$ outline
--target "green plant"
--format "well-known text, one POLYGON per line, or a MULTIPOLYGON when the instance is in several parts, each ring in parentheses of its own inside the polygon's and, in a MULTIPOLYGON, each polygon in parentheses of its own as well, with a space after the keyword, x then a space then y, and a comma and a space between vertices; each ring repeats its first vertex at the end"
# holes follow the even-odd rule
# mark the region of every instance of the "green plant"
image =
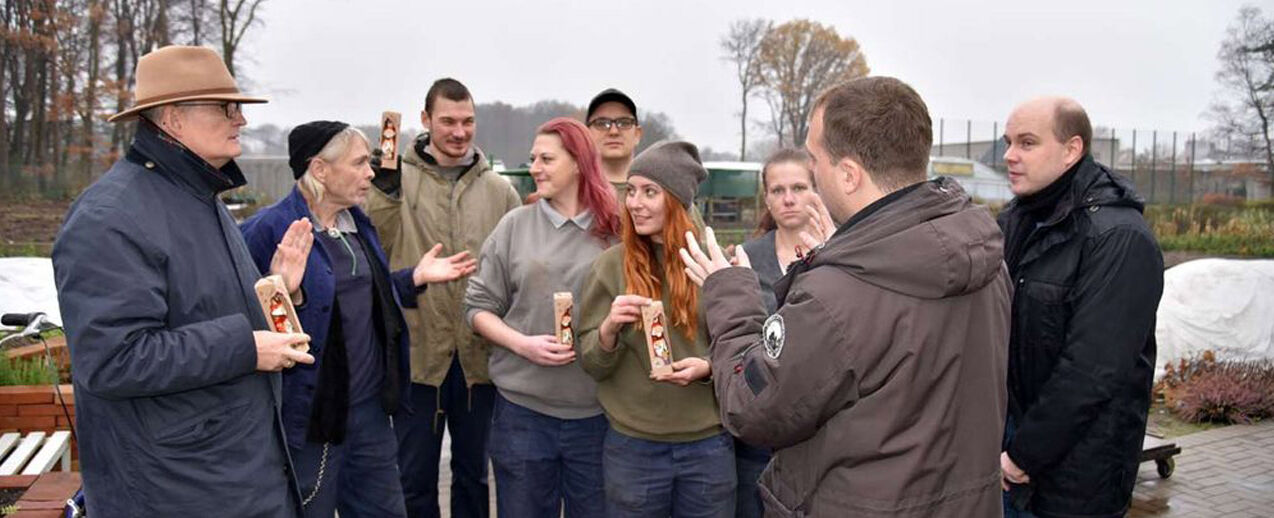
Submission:
POLYGON ((16 243, 10 244, 0 243, 0 257, 51 257, 52 243, 16 243))
POLYGON ((54 384, 58 382, 60 377, 57 369, 51 366, 43 356, 22 359, 0 359, 0 386, 25 385, 37 385, 54 384))
POLYGON ((1164 251, 1183 250, 1204 252, 1210 254, 1249 257, 1274 257, 1274 204, 1218 200, 1216 204, 1172 205, 1159 205, 1147 207, 1144 215, 1164 251))

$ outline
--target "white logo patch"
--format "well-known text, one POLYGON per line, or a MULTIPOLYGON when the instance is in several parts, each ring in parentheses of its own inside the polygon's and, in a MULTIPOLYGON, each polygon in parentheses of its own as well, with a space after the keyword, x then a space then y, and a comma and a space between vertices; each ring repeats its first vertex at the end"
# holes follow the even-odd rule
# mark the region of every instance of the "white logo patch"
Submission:
POLYGON ((768 317, 763 324, 763 339, 765 352, 771 359, 777 359, 780 355, 784 346, 785 340, 785 325, 782 317, 777 313, 768 317))

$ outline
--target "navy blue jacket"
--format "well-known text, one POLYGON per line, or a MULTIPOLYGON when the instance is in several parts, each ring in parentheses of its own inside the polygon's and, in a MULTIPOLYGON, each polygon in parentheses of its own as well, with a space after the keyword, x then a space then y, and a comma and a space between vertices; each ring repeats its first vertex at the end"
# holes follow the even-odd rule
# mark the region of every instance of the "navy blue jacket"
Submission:
POLYGON ((52 256, 60 306, 71 355, 83 483, 88 505, 94 517, 183 516, 296 516, 300 499, 293 480, 279 413, 280 374, 256 372, 257 355, 252 330, 267 327, 252 287, 258 275, 243 240, 217 193, 245 183, 233 161, 217 170, 143 121, 126 158, 118 161, 74 202, 57 237, 52 256))
MULTIPOLYGON (((336 292, 336 280, 331 268, 331 260, 324 248, 315 242, 306 263, 306 269, 301 285, 305 300, 297 310, 302 329, 311 337, 310 350, 316 361, 310 365, 299 364, 283 372, 283 419, 289 443, 297 447, 303 445, 307 433, 313 398, 317 385, 336 292)), ((298 189, 294 187, 287 197, 258 212, 240 226, 257 268, 263 274, 268 274, 271 258, 291 223, 310 216, 311 212, 298 189)), ((401 313, 395 308, 393 317, 399 321, 401 331, 398 342, 399 401, 399 407, 407 403, 410 384, 409 341, 406 325, 401 313)), ((424 289, 417 289, 412 280, 412 269, 408 268, 390 274, 395 302, 402 307, 416 308, 417 294, 424 289)), ((349 208, 359 234, 364 238, 384 271, 390 271, 378 236, 369 219, 358 207, 349 208)))

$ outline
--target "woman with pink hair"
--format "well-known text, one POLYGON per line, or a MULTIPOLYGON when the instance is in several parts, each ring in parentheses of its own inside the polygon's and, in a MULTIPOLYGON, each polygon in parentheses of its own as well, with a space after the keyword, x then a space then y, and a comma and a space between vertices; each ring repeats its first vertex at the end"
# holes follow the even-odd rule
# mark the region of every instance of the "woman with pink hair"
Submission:
POLYGON ((566 292, 578 299, 594 259, 618 240, 619 220, 616 199, 600 168, 599 156, 585 125, 573 119, 557 117, 539 128, 531 149, 530 173, 536 183, 538 199, 505 215, 483 245, 477 274, 470 279, 464 302, 467 320, 473 330, 497 346, 491 352, 489 367, 491 378, 498 390, 488 445, 496 480, 497 507, 501 516, 558 518, 564 511, 566 518, 604 516, 602 445, 608 425, 596 396, 596 383, 575 362, 570 307, 562 320, 555 317, 555 300, 564 304, 566 292))

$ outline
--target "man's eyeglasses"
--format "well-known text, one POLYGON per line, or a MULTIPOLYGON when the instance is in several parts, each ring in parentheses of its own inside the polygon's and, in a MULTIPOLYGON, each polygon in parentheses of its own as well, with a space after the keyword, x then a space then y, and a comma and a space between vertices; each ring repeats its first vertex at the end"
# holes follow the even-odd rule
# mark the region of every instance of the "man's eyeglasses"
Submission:
POLYGON ((228 101, 212 101, 210 102, 191 102, 175 103, 179 106, 221 106, 226 119, 235 120, 242 113, 241 108, 242 104, 240 102, 228 101))
POLYGON ((589 121, 588 126, 596 130, 603 131, 610 131, 612 127, 617 128, 622 131, 631 129, 636 126, 638 121, 634 118, 628 117, 613 119, 600 117, 589 121))

